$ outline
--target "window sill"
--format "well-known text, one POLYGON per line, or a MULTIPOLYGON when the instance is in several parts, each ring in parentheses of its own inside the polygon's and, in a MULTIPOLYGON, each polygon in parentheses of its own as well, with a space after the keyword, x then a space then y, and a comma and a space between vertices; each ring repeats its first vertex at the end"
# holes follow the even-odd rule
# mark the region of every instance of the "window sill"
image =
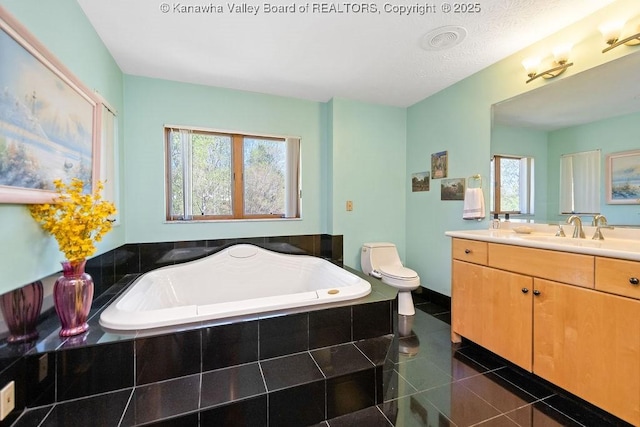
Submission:
POLYGON ((304 218, 256 218, 252 219, 223 219, 215 220, 211 219, 207 220, 177 220, 169 221, 165 220, 163 224, 168 224, 172 225, 177 224, 191 224, 214 223, 227 223, 250 222, 283 222, 296 221, 300 221, 304 218))

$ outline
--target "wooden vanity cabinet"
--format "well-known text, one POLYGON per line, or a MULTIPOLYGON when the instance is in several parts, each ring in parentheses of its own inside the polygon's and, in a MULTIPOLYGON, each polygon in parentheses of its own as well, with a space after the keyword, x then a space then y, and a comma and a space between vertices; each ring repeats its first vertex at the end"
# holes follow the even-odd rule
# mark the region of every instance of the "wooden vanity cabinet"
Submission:
POLYGON ((459 342, 463 336, 531 372, 635 425, 640 425, 640 293, 628 279, 640 276, 640 263, 586 255, 474 241, 473 246, 465 239, 454 238, 452 244, 452 341, 459 342))

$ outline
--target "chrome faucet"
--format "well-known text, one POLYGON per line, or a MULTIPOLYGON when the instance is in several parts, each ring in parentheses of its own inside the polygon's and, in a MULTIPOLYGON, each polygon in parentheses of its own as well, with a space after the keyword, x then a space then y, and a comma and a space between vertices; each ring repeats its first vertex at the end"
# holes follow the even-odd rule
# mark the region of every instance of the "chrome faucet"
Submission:
POLYGON ((602 234, 601 229, 604 228, 613 229, 613 227, 607 225, 607 220, 605 216, 599 214, 594 216, 593 220, 592 225, 596 227, 596 230, 593 237, 591 238, 594 240, 604 240, 604 236, 602 234))
POLYGON ((572 238, 585 238, 585 235, 582 223, 582 221, 579 216, 575 215, 571 215, 567 220, 568 225, 569 224, 574 225, 574 229, 573 233, 572 238))

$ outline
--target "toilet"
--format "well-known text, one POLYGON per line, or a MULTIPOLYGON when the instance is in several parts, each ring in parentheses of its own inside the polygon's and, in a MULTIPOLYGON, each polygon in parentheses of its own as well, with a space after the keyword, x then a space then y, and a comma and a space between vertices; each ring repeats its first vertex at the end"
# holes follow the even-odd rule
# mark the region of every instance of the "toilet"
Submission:
POLYGON ((411 291, 417 289, 420 285, 420 279, 416 272, 403 266, 398 254, 396 246, 393 243, 381 242, 363 244, 361 251, 361 263, 362 271, 366 274, 381 279, 383 283, 398 289, 398 314, 403 315, 410 316, 415 314, 411 291))

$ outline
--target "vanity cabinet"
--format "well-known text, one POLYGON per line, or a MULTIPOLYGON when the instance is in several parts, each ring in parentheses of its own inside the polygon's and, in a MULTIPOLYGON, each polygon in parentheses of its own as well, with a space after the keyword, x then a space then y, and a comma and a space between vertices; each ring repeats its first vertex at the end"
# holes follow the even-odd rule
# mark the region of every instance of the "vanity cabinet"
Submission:
POLYGON ((452 244, 452 340, 457 343, 463 336, 533 373, 635 425, 640 425, 640 295, 629 279, 640 278, 640 263, 597 256, 454 238, 452 244))

